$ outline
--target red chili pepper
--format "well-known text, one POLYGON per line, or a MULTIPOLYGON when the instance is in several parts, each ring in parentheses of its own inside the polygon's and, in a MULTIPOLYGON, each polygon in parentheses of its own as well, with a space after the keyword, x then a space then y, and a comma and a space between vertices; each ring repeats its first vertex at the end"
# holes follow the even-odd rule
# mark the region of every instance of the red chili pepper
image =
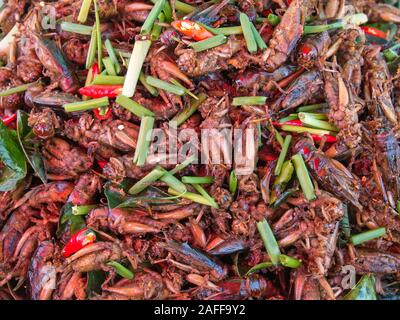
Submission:
POLYGON ((265 9, 267 10, 263 10, 262 13, 263 16, 266 17, 270 14, 274 12, 270 9, 265 9))
POLYGON ((202 26, 199 24, 193 21, 189 20, 176 20, 178 21, 173 21, 171 24, 174 28, 185 35, 190 37, 196 41, 201 41, 214 36, 214 35, 202 26))
POLYGON ((86 86, 79 89, 79 93, 82 95, 87 96, 93 98, 98 98, 105 97, 114 98, 118 96, 118 95, 122 93, 122 85, 93 85, 89 86, 86 86))
POLYGON ((97 162, 100 168, 103 169, 108 163, 108 161, 101 160, 97 160, 97 162))
POLYGON ((319 136, 321 135, 316 135, 312 134, 311 136, 315 142, 320 142, 323 138, 327 139, 325 141, 329 143, 335 143, 337 140, 335 136, 327 135, 319 136))
POLYGON ((84 228, 84 229, 77 231, 70 239, 63 249, 62 252, 63 257, 66 258, 79 251, 80 250, 84 247, 95 242, 96 238, 96 236, 95 232, 87 228, 84 228))
POLYGON ((92 78, 91 76, 91 81, 93 81, 95 76, 99 74, 100 74, 100 72, 99 67, 97 63, 94 63, 91 68, 92 78))
POLYGON ((3 117, 1 119, 7 127, 9 125, 16 119, 17 115, 16 113, 12 114, 11 116, 3 117))
POLYGON ((312 50, 313 48, 309 45, 305 43, 301 45, 300 44, 299 51, 300 53, 304 55, 308 55, 312 50))
POLYGON ((263 147, 258 153, 258 157, 259 159, 264 161, 267 162, 275 160, 279 157, 275 154, 273 152, 270 148, 266 147, 263 147))
POLYGON ((361 29, 367 34, 383 39, 387 39, 387 33, 379 29, 373 27, 367 26, 362 26, 361 29))
POLYGON ((107 108, 107 110, 105 114, 103 115, 100 114, 100 111, 98 107, 97 109, 93 109, 93 112, 96 118, 100 120, 104 120, 108 119, 112 116, 112 112, 111 108, 107 108))
POLYGON ((285 125, 302 126, 302 122, 299 120, 289 120, 287 121, 282 123, 278 122, 273 122, 271 123, 275 126, 281 127, 279 126, 285 125))

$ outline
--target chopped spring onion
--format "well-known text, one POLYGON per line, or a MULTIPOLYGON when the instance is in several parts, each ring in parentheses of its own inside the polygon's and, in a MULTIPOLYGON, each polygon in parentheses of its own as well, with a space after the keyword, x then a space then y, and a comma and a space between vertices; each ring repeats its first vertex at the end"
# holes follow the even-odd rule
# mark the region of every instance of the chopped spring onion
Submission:
MULTIPOLYGON (((168 22, 169 23, 173 21, 172 10, 170 3, 167 1, 166 1, 164 6, 162 10, 165 17, 166 22, 168 22)), ((155 0, 150 0, 154 3, 155 3, 155 0)))
POLYGON ((95 14, 95 27, 96 31, 97 49, 97 63, 100 71, 102 71, 102 43, 101 34, 100 23, 99 12, 97 4, 97 0, 94 0, 95 14))
POLYGON ((192 155, 186 159, 181 163, 179 164, 174 168, 169 171, 170 174, 174 175, 185 168, 196 160, 196 156, 194 155, 192 155))
POLYGON ((202 186, 198 184, 191 184, 196 191, 207 200, 210 204, 210 206, 214 207, 214 208, 218 209, 219 207, 214 198, 212 198, 202 186))
POLYGON ((188 89, 181 84, 180 82, 173 78, 172 79, 171 77, 170 82, 173 84, 184 89, 185 93, 189 95, 196 100, 200 99, 188 89))
POLYGON ((151 76, 147 76, 146 78, 146 82, 151 85, 155 87, 181 96, 185 94, 185 90, 182 88, 174 85, 162 80, 151 76))
POLYGON ((26 91, 29 87, 36 83, 37 82, 32 82, 34 83, 30 83, 21 85, 14 87, 1 91, 0 92, 0 97, 3 97, 8 96, 12 94, 18 93, 26 91))
POLYGON ((264 105, 266 101, 267 98, 263 96, 245 96, 241 97, 237 97, 233 98, 232 104, 233 106, 250 105, 264 105))
POLYGON ((122 94, 128 97, 132 97, 134 95, 136 87, 144 61, 149 50, 151 45, 151 40, 136 40, 134 46, 133 50, 131 55, 135 58, 129 60, 129 64, 123 88, 122 94))
MULTIPOLYGON (((313 118, 320 120, 328 120, 328 118, 327 114, 323 113, 307 113, 305 114, 313 118)), ((292 114, 289 116, 296 116, 298 118, 299 115, 297 114, 292 114)))
POLYGON ((186 14, 192 13, 192 12, 197 8, 193 6, 186 3, 182 2, 178 0, 176 0, 175 3, 175 8, 176 10, 186 14))
POLYGON ((93 25, 92 30, 90 43, 86 59, 86 69, 90 69, 93 64, 95 59, 97 47, 97 34, 96 30, 95 25, 93 25))
POLYGON ((165 172, 164 169, 159 166, 157 166, 150 172, 140 180, 133 185, 129 190, 128 193, 134 195, 138 194, 139 193, 145 189, 152 183, 156 181, 163 176, 165 172))
POLYGON ((275 26, 277 26, 280 22, 280 17, 274 14, 270 13, 267 18, 268 21, 270 25, 275 26))
POLYGON ((281 254, 279 247, 272 230, 269 225, 267 221, 264 219, 261 221, 257 222, 257 228, 263 241, 265 247, 268 253, 269 257, 274 265, 278 265, 279 261, 279 258, 281 254))
POLYGON ((308 25, 304 26, 303 33, 304 34, 319 33, 330 30, 335 29, 341 28, 347 25, 347 24, 351 24, 360 25, 365 23, 368 21, 368 17, 364 14, 362 13, 358 13, 356 14, 350 15, 345 17, 341 20, 330 24, 318 25, 308 25))
MULTIPOLYGON (((162 30, 162 26, 159 24, 157 24, 155 23, 151 32, 150 37, 152 41, 155 41, 159 39, 162 30)), ((158 22, 162 23, 165 21, 165 17, 164 13, 160 13, 158 17, 158 22)))
POLYGON ((272 267, 275 265, 272 262, 268 261, 257 264, 250 269, 248 270, 244 276, 248 276, 260 270, 272 267))
POLYGON ((92 84, 97 85, 119 85, 124 83, 125 78, 121 76, 105 75, 96 75, 93 80, 92 83, 92 84))
POLYGON ((270 122, 268 128, 272 133, 274 133, 275 138, 280 145, 282 149, 284 142, 284 140, 282 136, 278 130, 277 131, 270 120, 270 122))
POLYGON ((59 25, 61 25, 61 29, 68 32, 80 34, 85 35, 91 35, 93 27, 80 24, 73 23, 64 21, 59 25))
POLYGON ((313 185, 307 169, 301 154, 297 154, 291 157, 295 168, 296 174, 303 192, 307 200, 312 200, 316 198, 313 185))
POLYGON ((309 115, 310 114, 299 112, 298 116, 302 123, 307 126, 318 129, 329 130, 329 131, 338 132, 339 130, 336 126, 326 121, 319 120, 309 115))
POLYGON ((301 266, 302 262, 301 260, 285 255, 281 254, 279 257, 280 262, 283 266, 291 268, 297 268, 301 266))
POLYGON ((280 119, 277 121, 280 123, 282 123, 293 120, 297 120, 298 119, 298 115, 296 114, 292 114, 288 116, 280 119))
POLYGON ((344 27, 345 25, 344 21, 338 21, 330 24, 316 25, 308 25, 304 26, 303 33, 303 34, 322 33, 322 32, 334 29, 336 29, 344 27))
POLYGON ((154 113, 138 103, 127 97, 121 94, 122 95, 118 95, 116 99, 116 103, 117 103, 123 107, 137 116, 141 118, 145 116, 154 116, 154 113))
MULTIPOLYGON (((168 23, 172 21, 173 20, 172 13, 172 9, 169 2, 167 1, 166 1, 162 9, 164 15, 166 20, 168 23)), ((157 2, 157 0, 149 0, 154 4, 158 3, 157 2)))
POLYGON ((237 190, 238 180, 236 174, 234 170, 232 170, 230 174, 229 186, 229 190, 232 195, 234 195, 235 194, 237 190))
POLYGON ((202 196, 201 195, 190 192, 180 193, 177 191, 171 188, 169 188, 168 191, 169 194, 182 197, 183 198, 190 200, 197 203, 204 204, 202 205, 214 206, 214 204, 209 202, 209 200, 208 200, 202 196))
POLYGON ((259 49, 262 50, 267 49, 267 46, 263 39, 257 30, 253 23, 251 23, 251 26, 254 38, 256 42, 259 49))
POLYGON ((158 96, 158 90, 154 87, 148 84, 145 78, 145 76, 143 72, 141 71, 139 76, 139 80, 141 83, 151 95, 156 96, 158 96))
POLYGON ((103 97, 101 98, 93 99, 86 101, 82 101, 65 104, 63 106, 66 112, 76 112, 89 110, 94 109, 100 107, 104 107, 109 105, 109 102, 108 97, 103 97))
POLYGON ((144 35, 148 35, 150 34, 153 27, 153 25, 155 21, 163 9, 165 5, 166 0, 158 0, 153 7, 145 21, 142 26, 140 34, 144 35))
POLYGON ((198 100, 192 99, 191 98, 190 105, 186 108, 180 113, 175 116, 174 117, 171 121, 172 122, 176 123, 177 126, 179 126, 186 121, 189 117, 195 113, 200 105, 205 101, 207 97, 204 93, 200 93, 197 97, 198 97, 198 100))
POLYGON ((124 278, 129 279, 133 279, 134 275, 132 271, 126 268, 126 267, 119 263, 115 261, 110 261, 106 263, 108 264, 106 265, 113 267, 118 275, 119 275, 124 278))
POLYGON ((291 135, 287 135, 284 140, 284 142, 278 159, 275 170, 275 175, 278 176, 279 176, 280 172, 281 172, 282 166, 285 160, 292 138, 292 136, 291 135))
POLYGON ((358 245, 363 243, 380 237, 385 235, 386 234, 386 230, 385 227, 381 227, 379 228, 360 233, 356 235, 351 236, 350 239, 351 243, 354 245, 358 245))
POLYGON ((227 37, 221 34, 220 34, 213 37, 200 41, 191 43, 189 46, 193 48, 195 52, 199 52, 207 50, 218 46, 223 44, 227 42, 227 37))
POLYGON ((137 166, 142 166, 145 164, 151 140, 151 136, 154 123, 154 118, 149 116, 144 116, 141 118, 141 122, 137 142, 136 148, 134 156, 133 161, 137 166))
POLYGON ((307 112, 320 110, 327 109, 328 107, 327 103, 318 103, 320 104, 315 104, 304 106, 302 106, 297 108, 297 112, 307 112))
POLYGON ((257 43, 254 37, 251 25, 251 23, 248 17, 245 13, 240 13, 240 21, 242 28, 247 47, 248 51, 251 53, 256 53, 257 51, 257 43))
POLYGON ((204 24, 197 22, 199 24, 209 31, 217 35, 226 35, 224 36, 232 35, 243 34, 243 30, 241 26, 222 27, 218 28, 214 28, 204 24))
POLYGON ((278 199, 278 197, 283 190, 285 190, 286 186, 290 181, 292 177, 294 170, 294 168, 291 160, 288 160, 283 163, 280 174, 279 175, 275 180, 273 186, 274 187, 271 193, 270 200, 270 205, 274 204, 278 199), (276 192, 279 191, 281 192, 276 192))
POLYGON ((314 134, 322 136, 325 135, 337 135, 334 133, 329 131, 317 129, 306 127, 287 125, 285 124, 281 126, 281 129, 284 131, 299 133, 307 132, 311 134, 314 134))
POLYGON ((183 183, 194 184, 209 184, 214 182, 214 178, 210 176, 199 177, 193 176, 183 176, 181 180, 182 180, 183 183))
POLYGON ((75 215, 86 215, 93 209, 97 207, 97 205, 82 205, 80 206, 73 206, 72 209, 72 214, 75 215))
POLYGON ((92 0, 83 0, 81 6, 79 14, 77 20, 81 23, 85 23, 87 19, 91 4, 92 0))
POLYGON ((185 193, 187 190, 187 189, 184 183, 183 183, 173 175, 167 171, 166 170, 164 174, 160 179, 160 180, 167 184, 169 187, 175 190, 181 194, 185 193))
POLYGON ((118 61, 115 50, 114 49, 110 40, 108 39, 106 39, 104 43, 106 49, 110 59, 111 59, 112 62, 114 67, 117 74, 119 74, 121 70, 121 67, 118 61))

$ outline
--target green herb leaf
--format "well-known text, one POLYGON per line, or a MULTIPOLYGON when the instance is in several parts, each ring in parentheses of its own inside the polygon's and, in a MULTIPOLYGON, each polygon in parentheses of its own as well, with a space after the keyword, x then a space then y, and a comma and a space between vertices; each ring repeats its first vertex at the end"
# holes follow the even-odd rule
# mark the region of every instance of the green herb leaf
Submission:
POLYGON ((106 264, 114 268, 117 274, 124 278, 129 279, 133 279, 134 275, 132 271, 128 269, 124 266, 116 261, 110 261, 106 264))
POLYGON ((93 296, 94 296, 95 292, 96 294, 100 294, 101 292, 101 287, 104 282, 106 278, 106 275, 104 271, 100 270, 95 270, 97 271, 91 271, 87 273, 87 281, 86 292, 89 298, 93 296))
POLYGON ((17 117, 17 135, 19 143, 29 163, 37 175, 43 183, 47 184, 47 174, 44 165, 42 156, 37 147, 30 141, 29 137, 32 131, 28 125, 28 114, 22 110, 18 110, 17 117))
POLYGON ((10 191, 14 189, 19 181, 25 177, 27 173, 27 166, 24 154, 22 149, 18 141, 16 132, 11 130, 5 125, 3 121, 0 121, 0 158, 5 166, 5 168, 1 170, 0 183, 0 191, 10 191))
POLYGON ((128 184, 128 180, 124 180, 117 186, 110 182, 107 182, 104 186, 104 195, 106 196, 107 202, 109 208, 112 209, 120 205, 124 200, 125 192, 127 188, 128 184))

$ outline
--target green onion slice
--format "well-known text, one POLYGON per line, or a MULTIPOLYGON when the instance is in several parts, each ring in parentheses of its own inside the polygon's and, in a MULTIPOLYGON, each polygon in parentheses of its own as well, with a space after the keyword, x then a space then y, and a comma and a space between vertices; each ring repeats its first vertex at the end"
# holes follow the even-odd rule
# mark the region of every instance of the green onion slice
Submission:
POLYGON ((197 177, 195 176, 183 176, 181 180, 182 180, 183 183, 194 184, 209 184, 214 182, 214 178, 210 176, 197 177))
POLYGON ((291 157, 295 168, 296 174, 303 192, 307 200, 312 200, 316 198, 314 187, 303 159, 301 155, 302 154, 297 154, 291 157))
POLYGON ((134 195, 135 195, 146 189, 150 184, 158 180, 164 175, 165 171, 159 166, 157 166, 150 172, 140 180, 133 185, 129 190, 128 193, 134 195))
POLYGON ((257 228, 263 241, 265 247, 271 260, 271 261, 274 265, 278 265, 279 261, 280 261, 279 258, 281 254, 279 247, 271 228, 270 227, 268 223, 264 218, 263 220, 257 223, 257 228))
POLYGON ((385 227, 381 227, 379 228, 360 233, 356 235, 350 236, 350 240, 353 245, 359 245, 365 242, 384 236, 386 233, 386 229, 385 227))
POLYGON ((232 102, 233 107, 234 106, 249 105, 264 105, 266 101, 267 98, 263 96, 244 96, 240 97, 235 97, 232 102))
POLYGON ((85 23, 87 19, 91 4, 92 0, 83 0, 81 6, 79 14, 77 20, 81 23, 85 23))
POLYGON ((138 103, 127 97, 121 94, 117 96, 116 103, 117 103, 123 107, 137 116, 141 118, 145 116, 154 116, 154 113, 138 103))
POLYGON ((190 48, 191 47, 196 51, 194 52, 199 52, 207 50, 218 46, 223 44, 227 42, 227 37, 221 34, 215 36, 198 42, 194 42, 190 44, 190 48))
POLYGON ((60 25, 62 30, 66 31, 67 32, 75 33, 83 35, 91 35, 93 27, 69 22, 63 21, 60 25))
POLYGON ((63 106, 66 112, 76 112, 89 110, 101 107, 105 107, 109 105, 109 101, 108 97, 103 97, 101 98, 93 99, 85 101, 81 101, 65 104, 63 106))
POLYGON ((134 156, 133 161, 137 166, 142 166, 145 164, 149 148, 151 141, 151 136, 153 128, 154 122, 154 118, 149 116, 143 116, 141 119, 141 123, 138 136, 136 148, 134 156))
POLYGON ((125 79, 124 77, 120 76, 102 75, 96 75, 92 82, 92 84, 97 85, 116 85, 123 84, 125 79))
POLYGON ((240 21, 244 36, 246 42, 247 48, 250 53, 256 53, 257 51, 257 44, 255 39, 254 36, 250 21, 248 17, 245 13, 240 13, 240 21))
POLYGON ((146 82, 154 87, 173 93, 181 96, 185 94, 185 90, 182 88, 157 78, 151 76, 147 76, 146 78, 146 82))
POLYGON ((280 174, 282 167, 283 164, 287 155, 292 138, 292 136, 291 135, 287 135, 284 140, 284 142, 278 159, 275 170, 275 175, 277 176, 280 174))
POLYGON ((134 275, 133 272, 121 264, 115 261, 110 261, 106 264, 109 266, 113 267, 115 270, 117 274, 124 278, 129 279, 133 279, 134 275))

